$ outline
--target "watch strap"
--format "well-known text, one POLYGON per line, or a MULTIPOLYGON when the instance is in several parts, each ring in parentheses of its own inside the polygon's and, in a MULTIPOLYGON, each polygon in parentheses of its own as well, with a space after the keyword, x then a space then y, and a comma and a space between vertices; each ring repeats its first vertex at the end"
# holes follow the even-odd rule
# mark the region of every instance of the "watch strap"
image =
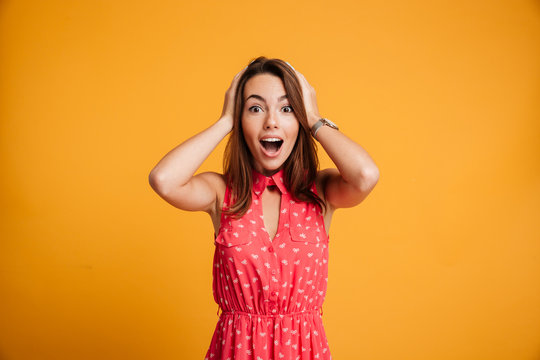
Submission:
POLYGON ((325 125, 338 130, 338 127, 334 124, 330 122, 329 121, 329 120, 325 118, 320 118, 311 128, 312 135, 316 140, 316 134, 320 128, 324 125, 325 125))

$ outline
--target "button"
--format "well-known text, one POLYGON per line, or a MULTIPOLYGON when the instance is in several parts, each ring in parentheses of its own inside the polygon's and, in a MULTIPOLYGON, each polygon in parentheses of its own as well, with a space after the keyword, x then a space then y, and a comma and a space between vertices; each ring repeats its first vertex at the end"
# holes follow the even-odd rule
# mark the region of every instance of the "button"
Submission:
POLYGON ((276 270, 274 269, 272 269, 271 272, 272 274, 276 274, 276 270))
POLYGON ((273 247, 269 247, 268 250, 271 254, 274 250, 273 247))
POLYGON ((274 291, 271 293, 273 296, 277 296, 278 294, 278 292, 274 291))

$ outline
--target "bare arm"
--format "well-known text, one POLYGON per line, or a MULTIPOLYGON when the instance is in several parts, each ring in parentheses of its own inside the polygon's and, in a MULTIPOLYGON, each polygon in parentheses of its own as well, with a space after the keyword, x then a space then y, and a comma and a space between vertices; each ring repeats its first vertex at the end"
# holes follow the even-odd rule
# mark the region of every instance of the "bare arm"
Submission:
POLYGON ((196 171, 224 137, 229 133, 233 123, 226 118, 221 118, 208 128, 185 141, 167 153, 149 173, 149 182, 152 188, 165 200, 172 205, 183 210, 212 212, 215 207, 221 174, 206 172, 194 176, 196 171))
POLYGON ((325 177, 324 195, 327 201, 334 209, 339 208, 353 207, 363 201, 373 189, 378 181, 379 176, 379 172, 377 167, 369 155, 360 145, 353 141, 340 131, 324 126, 317 132, 317 138, 338 169, 326 169, 321 172, 321 176, 325 177))
POLYGON ((204 172, 194 176, 196 171, 224 137, 232 130, 233 122, 234 96, 238 78, 245 71, 244 67, 234 78, 226 94, 222 114, 219 120, 209 127, 180 144, 166 154, 151 171, 149 175, 149 182, 152 188, 165 200, 177 208, 190 211, 205 211, 211 214, 215 210, 219 191, 224 189, 224 181, 222 175, 212 172, 204 172))
MULTIPOLYGON (((367 152, 358 144, 348 137, 342 132, 323 125, 316 134, 317 139, 334 163, 338 169, 325 169, 319 173, 319 180, 323 187, 324 200, 334 209, 355 206, 365 199, 379 180, 379 169, 367 152)), ((321 118, 319 114, 316 99, 315 91, 302 74, 296 71, 301 83, 310 127, 321 118)))

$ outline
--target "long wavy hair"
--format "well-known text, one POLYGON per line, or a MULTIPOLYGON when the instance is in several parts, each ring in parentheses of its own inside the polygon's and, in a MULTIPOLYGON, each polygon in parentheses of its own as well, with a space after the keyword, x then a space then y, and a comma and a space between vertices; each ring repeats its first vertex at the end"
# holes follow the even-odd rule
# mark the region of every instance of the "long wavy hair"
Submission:
POLYGON ((245 103, 243 95, 246 82, 253 76, 261 74, 270 74, 279 77, 282 81, 291 107, 299 124, 299 132, 293 150, 283 165, 285 185, 295 200, 304 201, 317 205, 321 210, 326 208, 325 204, 321 198, 311 190, 311 186, 315 180, 319 166, 316 143, 312 137, 303 100, 302 87, 293 69, 284 61, 280 59, 271 59, 261 56, 253 60, 239 79, 235 95, 234 121, 232 130, 224 153, 223 164, 225 178, 231 193, 231 199, 229 207, 223 211, 238 219, 244 215, 251 205, 253 158, 250 152, 243 134, 242 121, 243 110, 245 103))

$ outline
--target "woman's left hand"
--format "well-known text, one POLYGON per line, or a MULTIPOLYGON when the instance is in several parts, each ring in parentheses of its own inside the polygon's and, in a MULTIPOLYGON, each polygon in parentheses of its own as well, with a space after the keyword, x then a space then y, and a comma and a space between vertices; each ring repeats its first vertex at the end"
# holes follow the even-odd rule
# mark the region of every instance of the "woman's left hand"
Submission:
POLYGON ((304 76, 299 71, 295 70, 297 76, 301 84, 303 93, 304 103, 307 115, 308 123, 311 128, 321 117, 319 113, 318 107, 316 99, 316 94, 314 88, 309 84, 304 76))

